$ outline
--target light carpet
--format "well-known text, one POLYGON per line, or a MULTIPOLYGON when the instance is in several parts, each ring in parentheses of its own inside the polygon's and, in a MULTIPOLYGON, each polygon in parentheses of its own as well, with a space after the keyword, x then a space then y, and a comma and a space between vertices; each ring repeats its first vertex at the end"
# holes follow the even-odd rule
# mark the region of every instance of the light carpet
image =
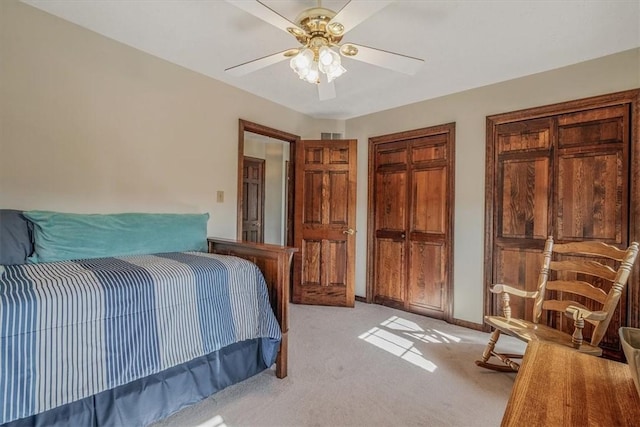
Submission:
MULTIPOLYGON (((488 339, 488 334, 449 324, 445 322, 373 304, 357 303, 354 309, 316 306, 290 305, 289 370, 286 379, 277 379, 272 368, 238 384, 234 385, 153 425, 157 427, 188 426, 216 427, 233 426, 499 426, 516 374, 498 373, 477 367, 473 362, 480 357, 488 339)), ((501 337, 500 347, 511 352, 524 352, 524 344, 509 337, 501 337)))

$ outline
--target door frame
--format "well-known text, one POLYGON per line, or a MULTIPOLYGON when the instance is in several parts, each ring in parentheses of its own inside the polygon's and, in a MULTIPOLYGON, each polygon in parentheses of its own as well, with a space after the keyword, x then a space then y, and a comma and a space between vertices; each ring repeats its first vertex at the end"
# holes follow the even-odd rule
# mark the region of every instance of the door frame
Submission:
POLYGON ((450 241, 446 255, 449 261, 447 265, 447 277, 446 290, 448 295, 442 319, 449 323, 453 323, 455 319, 453 315, 454 251, 455 173, 455 122, 444 124, 368 138, 368 174, 367 253, 366 299, 366 303, 373 303, 373 295, 375 252, 374 254, 375 226, 374 209, 375 195, 373 190, 375 183, 375 168, 374 147, 379 144, 397 142, 431 136, 449 132, 450 138, 447 148, 448 170, 447 174, 448 186, 448 199, 449 209, 447 218, 450 241))
MULTIPOLYGON (((288 172, 289 180, 287 184, 287 192, 286 223, 288 224, 294 219, 294 192, 295 176, 291 173, 295 167, 295 155, 296 143, 300 141, 300 136, 292 134, 273 128, 252 122, 243 119, 239 119, 238 138, 238 159, 237 182, 237 226, 236 235, 238 240, 242 240, 242 220, 243 198, 242 190, 243 182, 244 154, 244 135, 245 131, 284 141, 289 143, 289 170, 288 172)), ((293 246, 293 227, 287 227, 286 246, 293 246)))

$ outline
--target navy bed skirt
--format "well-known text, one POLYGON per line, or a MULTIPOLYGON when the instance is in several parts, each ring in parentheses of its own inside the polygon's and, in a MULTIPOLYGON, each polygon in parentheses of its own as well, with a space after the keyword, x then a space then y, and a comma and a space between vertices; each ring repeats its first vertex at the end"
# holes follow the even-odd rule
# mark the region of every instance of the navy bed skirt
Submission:
POLYGON ((280 341, 263 338, 236 343, 209 354, 161 372, 48 411, 4 424, 0 427, 86 427, 111 426, 116 427, 145 426, 167 417, 183 408, 198 402, 230 385, 237 383, 262 371, 274 363, 280 341))

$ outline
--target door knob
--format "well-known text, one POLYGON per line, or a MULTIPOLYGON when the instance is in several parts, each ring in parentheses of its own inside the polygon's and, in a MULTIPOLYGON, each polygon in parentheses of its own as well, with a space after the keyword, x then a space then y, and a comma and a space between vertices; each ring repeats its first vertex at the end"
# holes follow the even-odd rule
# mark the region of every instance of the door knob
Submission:
POLYGON ((355 234, 355 230, 354 230, 350 228, 348 230, 344 230, 343 233, 344 234, 352 235, 355 234))

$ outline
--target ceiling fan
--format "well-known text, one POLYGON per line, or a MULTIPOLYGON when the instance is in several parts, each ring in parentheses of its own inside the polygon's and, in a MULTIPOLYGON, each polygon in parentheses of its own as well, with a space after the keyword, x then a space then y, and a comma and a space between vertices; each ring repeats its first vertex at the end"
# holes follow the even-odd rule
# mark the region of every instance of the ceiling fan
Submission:
POLYGON ((281 15, 259 0, 225 0, 237 7, 294 36, 302 46, 296 47, 228 68, 224 71, 236 76, 242 76, 289 58, 291 68, 298 74, 299 78, 317 85, 320 101, 335 98, 334 79, 346 72, 341 62, 341 56, 411 75, 415 73, 424 61, 418 58, 352 43, 340 44, 345 34, 372 15, 394 1, 392 0, 351 0, 337 13, 322 6, 320 0, 317 7, 310 8, 301 12, 294 23, 281 15))

